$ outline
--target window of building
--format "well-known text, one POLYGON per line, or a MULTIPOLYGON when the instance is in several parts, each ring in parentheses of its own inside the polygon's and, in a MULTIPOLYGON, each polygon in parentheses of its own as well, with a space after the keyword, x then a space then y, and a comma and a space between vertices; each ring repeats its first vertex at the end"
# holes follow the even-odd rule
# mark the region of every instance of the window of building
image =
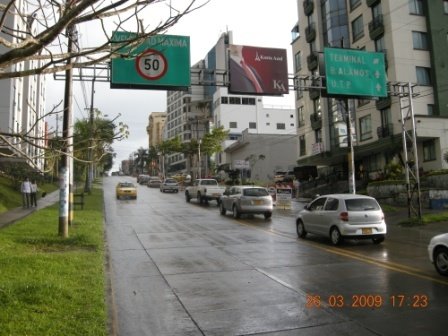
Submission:
POLYGON ((322 129, 316 129, 314 133, 315 133, 315 142, 317 143, 321 143, 322 141, 322 129))
POLYGON ((224 104, 228 104, 228 97, 221 97, 221 103, 224 104))
POLYGON ((423 32, 414 31, 412 32, 413 42, 413 48, 416 49, 423 50, 427 50, 429 49, 428 42, 428 37, 427 33, 423 32))
POLYGON ((252 129, 256 129, 256 122, 249 122, 249 128, 252 129))
POLYGON ((443 2, 444 14, 448 14, 448 0, 444 0, 443 2))
POLYGON ((270 115, 268 114, 266 114, 266 116, 268 119, 270 115))
POLYGON ((229 122, 229 128, 237 128, 237 122, 229 122))
POLYGON ((270 126, 270 123, 268 122, 267 121, 266 126, 270 126))
POLYGON ((242 105, 255 105, 255 98, 244 98, 243 96, 242 101, 242 105))
POLYGON ((354 10, 356 8, 361 4, 361 0, 350 0, 350 10, 354 10))
POLYGON ((382 12, 381 3, 378 3, 378 4, 372 7, 372 17, 373 19, 377 19, 381 18, 382 12))
POLYGON ((428 104, 427 107, 427 111, 428 115, 431 115, 429 116, 435 115, 434 106, 433 104, 428 104))
POLYGON ((416 70, 417 84, 421 85, 425 85, 427 86, 431 85, 431 79, 430 72, 430 68, 424 67, 416 67, 416 70))
POLYGON ((277 123, 276 127, 278 128, 276 129, 282 130, 286 129, 285 123, 277 123))
POLYGON ((432 140, 428 140, 423 142, 423 161, 432 161, 436 160, 436 154, 435 141, 433 138, 432 140))
POLYGON ((351 23, 352 31, 352 38, 353 42, 357 41, 358 40, 364 36, 364 30, 363 17, 364 16, 360 15, 351 23))
POLYGON ((419 15, 424 15, 423 6, 423 0, 409 0, 409 6, 410 14, 419 15))
POLYGON ((302 68, 301 59, 301 51, 298 51, 295 55, 295 72, 299 72, 302 68))
POLYGON ((241 98, 239 97, 229 97, 229 103, 232 104, 236 104, 241 105, 241 98))
POLYGON ((384 36, 381 36, 381 37, 377 39, 374 41, 375 45, 375 51, 380 52, 384 51, 386 49, 385 47, 384 36))
POLYGON ((306 147, 305 136, 303 135, 302 134, 299 138, 299 155, 302 156, 306 155, 306 147))
POLYGON ((304 110, 303 106, 302 106, 297 109, 297 113, 298 127, 302 127, 306 125, 305 124, 304 110))
POLYGON ((371 116, 369 115, 359 119, 360 133, 360 140, 363 141, 372 138, 372 133, 371 116))

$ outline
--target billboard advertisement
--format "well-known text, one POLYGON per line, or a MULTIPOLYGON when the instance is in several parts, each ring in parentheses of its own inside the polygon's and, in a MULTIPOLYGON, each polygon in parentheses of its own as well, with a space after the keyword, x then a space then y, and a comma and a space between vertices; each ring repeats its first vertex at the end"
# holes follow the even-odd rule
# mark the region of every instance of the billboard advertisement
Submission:
POLYGON ((288 84, 287 55, 285 49, 266 48, 236 45, 229 45, 229 92, 233 93, 257 95, 281 95, 289 93, 288 84))
POLYGON ((116 49, 111 60, 111 88, 138 89, 187 90, 190 85, 190 42, 189 37, 185 36, 167 35, 155 35, 148 38, 141 43, 136 45, 129 42, 136 38, 136 33, 122 32, 115 32, 112 38, 116 49))

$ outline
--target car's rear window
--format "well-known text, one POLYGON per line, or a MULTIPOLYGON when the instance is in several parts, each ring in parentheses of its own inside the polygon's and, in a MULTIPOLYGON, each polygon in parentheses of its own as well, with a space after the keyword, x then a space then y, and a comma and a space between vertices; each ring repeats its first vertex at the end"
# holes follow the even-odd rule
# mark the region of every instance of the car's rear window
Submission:
POLYGON ((135 186, 131 183, 122 183, 121 182, 120 187, 133 187, 135 186))
POLYGON ((176 183, 178 182, 174 179, 167 179, 166 178, 165 183, 176 183))
POLYGON ((269 194, 267 190, 262 188, 248 188, 243 190, 243 195, 246 196, 268 196, 269 194))
POLYGON ((373 211, 380 210, 380 206, 379 205, 375 200, 367 198, 361 198, 357 199, 349 199, 345 200, 347 211, 373 211))

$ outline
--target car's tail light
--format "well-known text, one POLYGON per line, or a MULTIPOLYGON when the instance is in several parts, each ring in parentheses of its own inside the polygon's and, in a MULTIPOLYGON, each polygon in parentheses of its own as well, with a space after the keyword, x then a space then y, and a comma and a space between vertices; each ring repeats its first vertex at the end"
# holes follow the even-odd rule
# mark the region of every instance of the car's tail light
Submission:
POLYGON ((348 221, 349 219, 348 212, 341 212, 339 216, 340 220, 343 221, 349 222, 348 221))

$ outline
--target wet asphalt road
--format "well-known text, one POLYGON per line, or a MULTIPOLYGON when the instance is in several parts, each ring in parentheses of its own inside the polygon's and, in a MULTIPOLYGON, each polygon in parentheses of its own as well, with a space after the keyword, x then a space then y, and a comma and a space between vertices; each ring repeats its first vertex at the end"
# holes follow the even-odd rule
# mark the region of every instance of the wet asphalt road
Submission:
POLYGON ((234 220, 230 214, 221 217, 215 203, 205 206, 186 202, 181 194, 162 193, 157 189, 138 186, 138 200, 116 200, 114 187, 119 180, 136 181, 129 177, 108 177, 104 181, 106 233, 111 263, 111 275, 117 335, 155 335, 159 336, 190 335, 412 335, 445 335, 447 329, 445 320, 448 309, 448 280, 435 273, 426 256, 426 242, 414 241, 410 243, 399 239, 400 234, 396 232, 382 245, 373 245, 370 241, 348 242, 339 248, 332 247, 327 239, 312 237, 306 240, 298 240, 295 231, 294 217, 302 205, 295 202, 292 210, 276 209, 271 221, 259 216, 234 220))

